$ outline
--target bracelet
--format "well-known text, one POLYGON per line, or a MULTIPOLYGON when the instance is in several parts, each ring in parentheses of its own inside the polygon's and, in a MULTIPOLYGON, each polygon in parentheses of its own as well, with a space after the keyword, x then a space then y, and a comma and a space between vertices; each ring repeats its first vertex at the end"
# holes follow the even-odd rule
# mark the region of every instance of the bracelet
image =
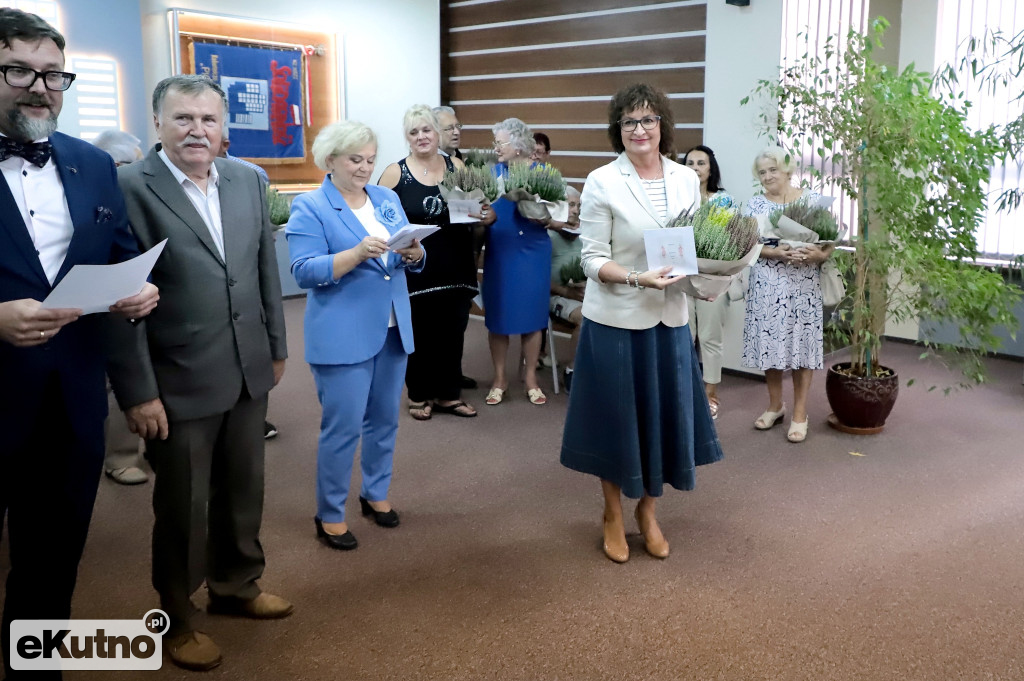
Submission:
POLYGON ((629 286, 635 288, 636 284, 630 281, 630 277, 637 275, 637 279, 639 273, 635 270, 629 271, 626 276, 626 280, 625 283, 629 286))

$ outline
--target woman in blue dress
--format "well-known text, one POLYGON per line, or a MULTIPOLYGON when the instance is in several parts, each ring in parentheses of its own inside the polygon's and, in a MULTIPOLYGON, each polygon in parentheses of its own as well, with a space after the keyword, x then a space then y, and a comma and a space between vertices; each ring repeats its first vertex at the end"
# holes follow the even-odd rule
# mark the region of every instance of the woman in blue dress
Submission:
MULTIPOLYGON (((524 381, 530 402, 537 405, 546 404, 546 397, 538 385, 536 370, 541 348, 542 330, 547 327, 550 283, 551 242, 542 223, 522 217, 518 212, 515 203, 503 197, 492 204, 497 220, 488 228, 485 250, 483 292, 485 323, 489 333, 489 346, 494 367, 494 380, 485 400, 488 405, 499 405, 509 387, 506 367, 510 335, 521 336, 522 354, 525 362, 524 381)), ((495 169, 499 175, 506 173, 510 165, 528 163, 535 144, 531 130, 518 118, 509 118, 493 126, 494 146, 499 162, 495 169)))

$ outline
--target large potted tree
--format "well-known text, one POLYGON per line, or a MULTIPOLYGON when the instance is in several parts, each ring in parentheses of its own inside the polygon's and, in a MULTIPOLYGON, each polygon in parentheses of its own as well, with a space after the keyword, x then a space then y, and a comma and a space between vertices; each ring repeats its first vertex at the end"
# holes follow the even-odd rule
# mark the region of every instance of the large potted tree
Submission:
POLYGON ((848 242, 853 251, 852 275, 847 283, 845 342, 850 347, 850 360, 830 366, 825 386, 833 413, 829 423, 849 432, 879 432, 895 402, 900 377, 880 360, 886 321, 924 320, 921 343, 959 365, 961 386, 983 381, 983 354, 999 346, 998 327, 1017 328, 1012 308, 1020 292, 998 272, 978 265, 979 248, 975 234, 987 203, 985 184, 994 160, 1007 153, 1006 139, 993 127, 974 132, 965 122, 969 101, 937 94, 936 77, 910 67, 898 72, 874 60, 873 54, 880 46, 888 22, 879 18, 866 35, 851 30, 841 46, 838 38, 830 38, 821 57, 809 53, 797 64, 782 69, 778 79, 760 81, 752 95, 763 104, 760 115, 765 135, 787 147, 798 145, 823 160, 824 170, 805 169, 818 181, 838 188, 859 205, 859 230, 848 242), (955 343, 941 343, 927 331, 939 323, 953 324, 960 335, 955 343))

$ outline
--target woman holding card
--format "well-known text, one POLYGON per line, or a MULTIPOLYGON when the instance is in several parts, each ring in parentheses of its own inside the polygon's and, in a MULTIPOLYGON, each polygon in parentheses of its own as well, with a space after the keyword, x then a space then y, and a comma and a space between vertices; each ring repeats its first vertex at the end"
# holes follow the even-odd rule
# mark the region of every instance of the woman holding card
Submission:
POLYGON ((582 261, 588 281, 561 455, 563 466, 600 477, 604 497, 603 548, 607 558, 620 563, 629 559, 620 495, 640 500, 634 513, 648 553, 661 559, 669 556, 669 546, 655 518, 655 499, 661 495, 665 483, 684 491, 695 487, 695 467, 719 460, 722 454, 707 401, 689 328, 685 293, 673 285, 683 278, 666 276, 670 268, 647 270, 643 231, 659 229, 682 211, 696 209, 700 203, 700 187, 696 173, 673 161, 673 120, 666 96, 644 83, 622 88, 610 102, 608 135, 619 158, 589 174, 581 197, 582 261))
POLYGON ((361 444, 362 485, 360 497, 361 512, 382 527, 397 527, 400 519, 388 500, 403 378, 408 355, 414 350, 406 272, 422 269, 425 253, 416 240, 406 249, 391 251, 386 242, 408 222, 394 191, 368 184, 375 164, 378 143, 372 129, 358 122, 347 121, 326 126, 313 141, 312 154, 317 167, 329 172, 321 188, 295 198, 286 230, 293 277, 307 292, 304 332, 306 361, 310 364, 323 410, 317 457, 317 534, 331 549, 353 550, 358 544, 344 519, 356 448, 361 444))
MULTIPOLYGON (((769 430, 785 417, 787 407, 783 401, 783 372, 792 369, 794 403, 787 439, 795 444, 806 440, 808 426, 807 399, 814 369, 823 368, 823 322, 820 271, 821 264, 829 257, 834 247, 809 244, 796 248, 777 240, 765 244, 751 269, 747 297, 742 362, 743 366, 764 370, 769 394, 769 408, 753 422, 757 430, 769 430)), ((763 194, 752 197, 744 209, 747 215, 767 215, 799 200, 817 200, 819 195, 792 185, 792 174, 796 167, 792 157, 779 147, 768 147, 755 158, 752 170, 764 189, 763 194)))
MULTIPOLYGON (((415 105, 405 112, 403 126, 410 151, 408 157, 385 168, 378 184, 395 190, 411 223, 440 226, 440 230, 425 238, 424 245, 430 252, 430 259, 419 273, 408 273, 412 323, 417 349, 409 358, 405 380, 408 391, 409 413, 416 420, 429 420, 436 411, 463 417, 475 417, 476 410, 461 399, 463 338, 468 322, 472 299, 477 294, 477 270, 474 258, 472 227, 475 223, 451 223, 448 209, 438 187, 446 173, 464 165, 460 159, 439 154, 440 125, 435 113, 426 105, 415 105)), ((496 215, 485 203, 479 216, 484 225, 493 223, 496 215)))

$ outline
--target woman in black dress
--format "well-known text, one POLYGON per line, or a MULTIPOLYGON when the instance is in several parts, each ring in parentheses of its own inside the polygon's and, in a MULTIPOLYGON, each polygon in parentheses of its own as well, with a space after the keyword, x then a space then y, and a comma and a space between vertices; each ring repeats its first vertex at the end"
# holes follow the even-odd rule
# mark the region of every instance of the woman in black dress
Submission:
MULTIPOLYGON (((410 415, 417 420, 429 420, 435 411, 465 417, 476 417, 476 410, 461 399, 463 337, 467 326, 472 299, 477 293, 477 273, 473 250, 472 223, 450 223, 448 207, 437 189, 446 172, 463 165, 462 161, 439 153, 440 126, 436 116, 428 106, 415 105, 404 114, 404 131, 411 150, 409 156, 385 168, 378 184, 393 189, 398 195, 411 224, 438 225, 440 230, 425 238, 423 243, 430 255, 420 273, 407 273, 416 350, 409 358, 406 375, 410 415)), ((494 213, 486 203, 482 209, 481 222, 488 225, 494 221, 494 213)))

